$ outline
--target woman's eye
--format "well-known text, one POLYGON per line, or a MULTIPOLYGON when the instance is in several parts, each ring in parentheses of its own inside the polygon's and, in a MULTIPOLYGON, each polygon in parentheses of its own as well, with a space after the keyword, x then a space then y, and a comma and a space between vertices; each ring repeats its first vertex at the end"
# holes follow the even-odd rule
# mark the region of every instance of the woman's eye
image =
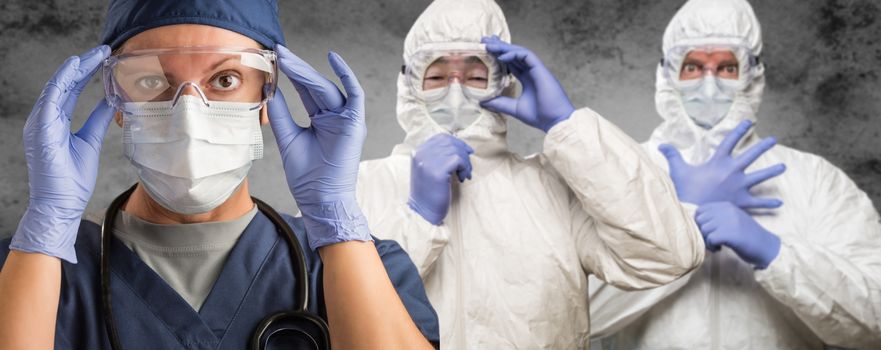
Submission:
POLYGON ((221 74, 212 79, 210 83, 212 88, 215 89, 225 91, 233 90, 239 87, 241 83, 240 78, 234 75, 230 74, 221 74))
POLYGON ((165 89, 167 85, 165 78, 160 76, 146 76, 136 80, 136 85, 139 89, 147 91, 161 91, 165 89))
POLYGON ((444 77, 440 76, 427 76, 425 79, 425 80, 430 81, 440 81, 444 79, 444 77))
POLYGON ((485 77, 480 76, 477 76, 473 77, 469 77, 468 80, 473 81, 478 81, 483 82, 487 81, 487 78, 485 77))
POLYGON ((694 72, 698 70, 698 69, 697 65, 693 64, 686 64, 684 68, 686 72, 694 72))
POLYGON ((734 74, 732 73, 737 73, 737 69, 738 70, 736 66, 731 65, 723 68, 723 70, 724 72, 734 74))

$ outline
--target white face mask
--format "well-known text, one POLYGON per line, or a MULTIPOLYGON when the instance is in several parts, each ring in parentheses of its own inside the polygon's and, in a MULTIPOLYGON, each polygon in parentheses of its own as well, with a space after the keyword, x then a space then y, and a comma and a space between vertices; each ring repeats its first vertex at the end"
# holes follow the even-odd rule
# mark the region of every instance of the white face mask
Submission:
POLYGON ((440 126, 452 133, 458 132, 466 128, 475 122, 481 116, 481 108, 478 102, 467 98, 463 92, 461 84, 457 83, 453 83, 448 88, 447 94, 439 100, 426 103, 431 118, 440 126))
POLYGON ((135 112, 124 115, 123 125, 125 154, 137 170, 142 184, 153 199, 173 212, 189 215, 208 212, 226 201, 244 180, 251 166, 252 160, 262 158, 263 143, 259 120, 259 109, 250 110, 254 103, 245 103, 209 101, 210 107, 197 97, 184 94, 172 108, 172 101, 158 102, 128 103, 125 110, 135 112))
POLYGON ((689 82, 679 89, 682 97, 682 102, 686 112, 695 123, 705 129, 711 129, 717 124, 728 114, 734 101, 736 90, 733 86, 737 81, 726 82, 727 79, 718 79, 713 76, 709 75, 701 79, 696 79, 693 83, 689 82))

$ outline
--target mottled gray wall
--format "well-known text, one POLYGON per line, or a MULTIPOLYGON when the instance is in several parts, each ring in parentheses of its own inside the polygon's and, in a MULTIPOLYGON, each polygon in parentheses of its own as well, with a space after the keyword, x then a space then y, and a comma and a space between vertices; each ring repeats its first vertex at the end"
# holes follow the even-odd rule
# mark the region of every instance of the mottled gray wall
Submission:
MULTIPOLYGON (((872 197, 877 205, 881 204, 881 159, 879 78, 881 71, 881 4, 876 0, 765 0, 753 2, 764 29, 768 85, 758 127, 762 135, 777 135, 783 143, 824 156, 847 171, 872 197)), ((576 105, 592 107, 639 140, 645 140, 659 121, 653 106, 654 69, 659 57, 661 32, 682 1, 590 0, 502 0, 515 42, 534 49, 559 76, 576 105)), ((21 128, 44 83, 63 59, 97 45, 105 4, 103 0, 5 0, 0 3, 0 158, 5 163, 0 169, 0 236, 12 233, 27 203, 27 176, 21 141, 21 128)), ((403 39, 411 24, 429 2, 425 0, 343 1, 281 1, 281 18, 290 48, 329 75, 325 51, 333 49, 349 60, 368 93, 369 138, 363 155, 367 158, 383 157, 404 136, 394 119, 395 85, 403 39)), ((89 210, 97 210, 107 205, 113 196, 137 180, 122 154, 120 129, 113 126, 106 139, 97 189, 89 210)), ((267 127, 265 160, 257 161, 251 177, 255 194, 286 211, 296 210, 285 184, 276 146, 267 127)), ((525 153, 540 150, 542 135, 512 121, 510 143, 515 150, 525 153)), ((76 127, 103 93, 97 77, 81 99, 76 127)))

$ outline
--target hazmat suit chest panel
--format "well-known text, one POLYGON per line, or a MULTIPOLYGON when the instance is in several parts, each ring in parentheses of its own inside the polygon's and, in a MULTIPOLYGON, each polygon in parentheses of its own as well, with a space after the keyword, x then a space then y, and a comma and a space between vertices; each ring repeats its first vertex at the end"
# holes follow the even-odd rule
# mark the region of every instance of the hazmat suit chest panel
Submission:
MULTIPOLYGON (((608 349, 824 349, 823 340, 800 318, 812 314, 827 314, 821 309, 840 305, 827 305, 815 299, 822 288, 860 288, 856 286, 829 285, 825 286, 813 285, 786 271, 817 269, 820 264, 835 264, 818 254, 811 265, 795 266, 783 255, 791 255, 804 246, 816 247, 846 257, 849 251, 846 246, 858 241, 872 242, 871 235, 877 236, 871 245, 877 246, 878 221, 876 213, 864 193, 848 186, 849 182, 843 173, 820 157, 778 145, 763 155, 748 169, 747 173, 781 163, 787 164, 786 172, 753 188, 756 196, 783 199, 783 206, 777 209, 753 212, 753 216, 759 224, 780 237, 783 244, 780 255, 766 271, 756 271, 728 248, 709 254, 700 269, 688 276, 688 283, 652 307, 646 314, 614 336, 603 340, 603 348, 608 349), (835 194, 845 198, 834 198, 823 190, 840 191, 835 194), (847 184, 825 188, 827 182, 847 184), (802 297, 802 302, 783 302, 802 297), (780 288, 781 284, 792 288, 780 288)), ((666 169, 667 162, 657 149, 658 142, 649 142, 643 145, 654 161, 666 169)), ((830 332, 846 334, 839 329, 826 329, 830 332)), ((853 301, 844 308, 854 308, 853 301)))
POLYGON ((578 252, 590 247, 577 247, 573 232, 570 206, 573 196, 564 182, 540 165, 538 158, 523 159, 508 152, 490 159, 472 156, 472 163, 490 166, 475 166, 472 180, 452 185, 452 206, 441 226, 426 225, 412 228, 426 230, 421 232, 407 232, 398 227, 388 227, 394 222, 381 218, 416 214, 400 213, 410 211, 406 204, 409 191, 410 156, 397 155, 362 163, 359 181, 359 196, 373 233, 379 237, 397 240, 419 265, 429 298, 439 315, 444 349, 505 349, 512 348, 535 349, 575 349, 587 347, 588 337, 587 294, 586 274, 581 265, 578 252), (383 194, 371 193, 376 200, 367 197, 369 190, 384 189, 383 194), (425 254, 436 254, 436 259, 420 265, 419 261, 427 261, 425 254), (422 248, 433 243, 439 248, 422 248))

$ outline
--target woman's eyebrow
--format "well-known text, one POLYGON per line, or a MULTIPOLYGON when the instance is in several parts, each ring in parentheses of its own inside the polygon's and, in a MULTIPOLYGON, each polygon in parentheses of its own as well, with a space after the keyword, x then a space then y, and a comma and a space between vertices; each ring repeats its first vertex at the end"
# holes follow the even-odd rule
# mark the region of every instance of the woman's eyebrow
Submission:
POLYGON ((227 57, 227 58, 217 62, 207 69, 207 71, 212 71, 216 69, 218 67, 231 60, 234 60, 238 58, 239 57, 233 56, 229 57, 227 57))

